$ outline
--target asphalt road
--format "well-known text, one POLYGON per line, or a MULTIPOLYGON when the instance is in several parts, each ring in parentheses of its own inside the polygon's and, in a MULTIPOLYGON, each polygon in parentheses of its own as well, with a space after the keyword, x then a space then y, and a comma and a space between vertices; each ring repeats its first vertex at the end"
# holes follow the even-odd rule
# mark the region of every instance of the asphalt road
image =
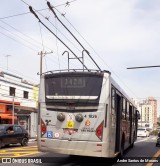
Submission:
MULTIPOLYGON (((74 157, 66 155, 62 155, 53 153, 39 153, 37 150, 35 141, 29 143, 29 147, 22 147, 18 145, 16 146, 14 145, 13 147, 5 148, 0 150, 0 154, 10 157, 16 154, 22 157, 26 158, 30 156, 31 158, 35 157, 38 161, 39 163, 41 160, 46 162, 42 164, 38 163, 32 164, 26 164, 24 165, 31 166, 38 166, 42 165, 47 166, 85 166, 94 165, 101 166, 99 165, 106 166, 153 166, 151 165, 156 166, 160 165, 160 163, 152 165, 152 163, 148 163, 147 160, 149 159, 153 159, 154 155, 156 157, 160 156, 160 148, 155 146, 156 138, 152 136, 148 137, 150 138, 138 138, 133 149, 129 149, 125 152, 124 159, 118 162, 118 159, 114 159, 114 161, 110 159, 106 159, 87 157, 74 157), (139 162, 141 161, 145 160, 144 161, 146 162, 139 162)), ((12 165, 13 166, 21 165, 23 164, 12 163, 12 165)), ((0 165, 5 166, 10 166, 11 164, 0 164, 0 165)), ((159 162, 160 162, 160 158, 159 157, 159 162)))

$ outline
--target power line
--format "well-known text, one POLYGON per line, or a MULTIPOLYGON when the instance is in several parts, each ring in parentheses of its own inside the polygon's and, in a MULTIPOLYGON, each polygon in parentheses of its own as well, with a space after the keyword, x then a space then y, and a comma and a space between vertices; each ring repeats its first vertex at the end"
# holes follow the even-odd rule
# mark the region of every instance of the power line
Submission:
MULTIPOLYGON (((15 34, 12 32, 1 26, 0 27, 1 28, 13 35, 17 37, 18 38, 19 38, 27 43, 31 43, 29 44, 34 45, 37 47, 39 46, 35 45, 35 43, 32 43, 21 37, 16 34, 15 34)), ((31 46, 30 48, 32 48, 31 46)), ((21 43, 22 43, 22 42, 21 41, 21 43)))
POLYGON ((125 84, 122 80, 111 68, 111 66, 110 68, 108 64, 106 64, 106 63, 96 51, 91 45, 80 33, 73 25, 59 10, 55 7, 54 7, 61 15, 61 16, 65 17, 64 18, 72 27, 80 36, 88 45, 94 52, 97 56, 98 58, 99 56, 99 58, 111 71, 122 83, 126 86, 128 90, 130 90, 131 93, 134 94, 135 97, 137 95, 125 84))
POLYGON ((31 6, 29 6, 29 8, 31 12, 39 21, 39 23, 40 21, 42 25, 50 32, 52 33, 50 34, 52 34, 65 46, 77 59, 84 67, 88 70, 87 68, 79 58, 78 56, 77 58, 77 56, 65 43, 57 36, 44 24, 33 10, 31 6))
MULTIPOLYGON (((57 52, 57 56, 58 54, 58 42, 56 37, 56 47, 57 49, 56 48, 57 52)), ((57 32, 57 23, 55 18, 56 31, 56 36, 58 35, 57 32)), ((60 71, 60 64, 59 55, 58 58, 59 69, 60 71)))
POLYGON ((91 60, 92 60, 99 70, 101 70, 99 66, 97 64, 92 57, 93 56, 90 56, 89 52, 86 50, 82 44, 75 36, 66 26, 66 25, 63 24, 63 23, 58 17, 54 10, 49 1, 47 1, 47 4, 49 8, 55 16, 57 19, 63 26, 71 35, 78 43, 83 49, 83 51, 84 49, 86 53, 87 53, 91 60))
MULTIPOLYGON (((34 41, 34 45, 36 43, 37 44, 38 42, 40 46, 42 44, 40 42, 25 34, 16 28, 10 25, 4 21, 2 20, 0 20, 0 21, 10 27, 18 32, 29 39, 32 39, 30 40, 34 41)), ((52 50, 52 49, 44 45, 45 47, 51 50, 52 50)), ((37 46, 39 47, 38 44, 37 46)))
POLYGON ((1 34, 17 42, 18 43, 19 43, 28 48, 34 51, 38 51, 26 45, 19 41, 18 41, 15 39, 7 35, 2 32, 0 32, 0 34, 1 34))
MULTIPOLYGON (((3 19, 6 19, 20 16, 30 14, 30 12, 23 12, 25 13, 21 13, 8 16, 2 17, 0 17, 1 21, 3 19)), ((66 3, 61 4, 57 5, 54 7, 58 7, 66 5, 66 3)), ((50 9, 48 8, 43 8, 45 9, 40 9, 36 11, 42 11, 50 9)), ((78 0, 71 0, 73 1, 69 1, 68 3, 71 3, 78 0)), ((27 4, 25 1, 21 0, 23 3, 27 4)))
MULTIPOLYGON (((29 36, 19 31, 19 30, 5 22, 1 20, 0 21, 2 22, 8 26, 15 30, 26 37, 32 40, 36 43, 42 44, 38 41, 37 41, 29 36)), ((51 50, 54 50, 50 48, 43 44, 43 48, 45 46, 47 48, 51 50)), ((22 37, 22 39, 23 39, 23 38, 22 37)), ((27 42, 28 42, 28 41, 27 40, 27 42)), ((32 43, 31 42, 31 44, 32 44, 32 43)), ((52 60, 53 62, 53 59, 52 60)))
MULTIPOLYGON (((58 29, 57 28, 51 21, 50 23, 49 19, 36 10, 40 15, 48 21, 49 21, 50 24, 54 26, 56 30, 56 31, 60 32, 60 34, 72 44, 80 53, 81 51, 73 44, 74 43, 70 41, 62 32, 58 29)), ((28 7, 30 5, 26 3, 25 3, 28 7)), ((76 0, 74 0, 74 1, 75 1, 76 0)), ((59 59, 59 56, 58 57, 59 59)), ((87 59, 88 59, 88 58, 87 57, 87 59)))

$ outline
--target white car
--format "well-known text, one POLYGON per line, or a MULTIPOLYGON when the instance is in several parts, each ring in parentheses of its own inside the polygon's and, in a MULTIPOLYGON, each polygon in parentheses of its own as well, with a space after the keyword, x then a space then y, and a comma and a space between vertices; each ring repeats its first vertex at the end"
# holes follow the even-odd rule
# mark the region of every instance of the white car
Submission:
POLYGON ((140 137, 149 137, 149 131, 145 128, 138 128, 137 132, 137 136, 140 137))

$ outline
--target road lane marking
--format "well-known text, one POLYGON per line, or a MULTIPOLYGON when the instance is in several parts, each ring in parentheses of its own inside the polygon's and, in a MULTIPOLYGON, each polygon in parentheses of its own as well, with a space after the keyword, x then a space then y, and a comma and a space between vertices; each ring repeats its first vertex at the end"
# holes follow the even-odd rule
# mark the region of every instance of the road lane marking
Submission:
POLYGON ((11 148, 8 148, 4 150, 0 150, 0 159, 8 157, 21 157, 25 156, 34 155, 42 152, 39 152, 37 146, 30 146, 28 147, 20 147, 16 148, 18 147, 13 148, 9 149, 11 148))
POLYGON ((137 143, 145 141, 149 139, 150 138, 146 138, 139 141, 134 142, 137 143))
MULTIPOLYGON (((155 160, 156 157, 157 159, 160 155, 160 150, 158 150, 154 155, 151 160, 155 160)), ((146 166, 151 166, 156 163, 147 163, 146 166)))
POLYGON ((9 157, 7 158, 18 157, 28 156, 38 154, 41 152, 33 152, 31 153, 22 153, 24 154, 20 153, 16 153, 10 154, 10 152, 7 156, 5 153, 5 156, 0 156, 0 159, 5 158, 9 157))

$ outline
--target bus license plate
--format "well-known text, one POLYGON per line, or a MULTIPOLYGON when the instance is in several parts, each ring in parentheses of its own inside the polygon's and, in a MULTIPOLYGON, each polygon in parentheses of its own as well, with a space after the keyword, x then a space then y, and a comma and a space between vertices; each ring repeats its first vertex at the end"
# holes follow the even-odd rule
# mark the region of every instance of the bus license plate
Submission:
POLYGON ((74 122, 70 121, 68 121, 67 124, 67 128, 74 128, 74 122))

